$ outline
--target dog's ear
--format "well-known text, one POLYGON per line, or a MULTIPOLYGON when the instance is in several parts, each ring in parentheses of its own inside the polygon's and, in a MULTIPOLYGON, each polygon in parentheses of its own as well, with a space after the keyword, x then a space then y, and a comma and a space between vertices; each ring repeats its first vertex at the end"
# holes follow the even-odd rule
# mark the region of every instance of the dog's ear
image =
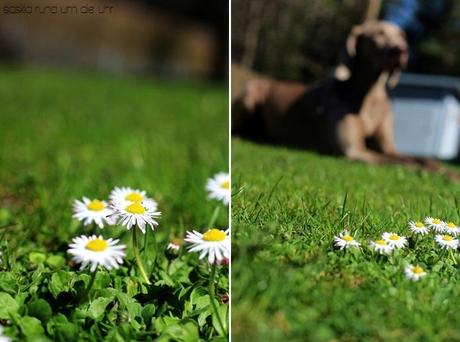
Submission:
POLYGON ((341 54, 340 61, 339 65, 335 68, 335 78, 339 80, 343 81, 347 80, 350 76, 352 66, 354 58, 356 55, 356 47, 359 36, 363 33, 363 25, 354 26, 347 38, 345 46, 345 51, 341 54))
POLYGON ((387 79, 387 84, 390 89, 392 89, 396 87, 399 81, 401 73, 401 69, 398 68, 393 70, 389 73, 388 81, 387 79))
POLYGON ((364 29, 362 25, 357 25, 352 28, 352 29, 347 39, 346 44, 346 51, 350 58, 354 58, 356 54, 356 49, 357 41, 360 35, 363 33, 364 29))

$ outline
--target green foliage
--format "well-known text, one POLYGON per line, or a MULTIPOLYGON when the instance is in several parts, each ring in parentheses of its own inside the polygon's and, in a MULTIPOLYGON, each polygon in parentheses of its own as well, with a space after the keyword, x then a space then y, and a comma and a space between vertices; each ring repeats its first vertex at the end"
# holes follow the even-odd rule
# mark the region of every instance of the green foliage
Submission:
POLYGON ((32 302, 27 306, 29 315, 37 318, 44 323, 48 322, 52 316, 52 309, 50 305, 46 300, 40 298, 32 302))
POLYGON ((12 315, 16 314, 19 308, 19 305, 13 297, 7 293, 3 292, 0 292, 0 319, 9 319, 11 314, 12 315))
MULTIPOLYGON (((183 341, 216 340, 220 332, 214 324, 208 293, 209 270, 206 264, 182 248, 177 256, 164 252, 171 238, 183 238, 185 230, 204 230, 218 202, 207 200, 204 187, 207 178, 216 172, 228 169, 228 147, 227 92, 224 87, 208 84, 183 84, 51 71, 1 68, 0 93, 2 112, 0 119, 0 252, 0 319, 7 335, 19 341, 121 341, 138 340, 183 341), (144 189, 158 201, 162 215, 159 227, 140 237, 141 254, 153 285, 146 287, 137 271, 131 246, 131 234, 121 227, 84 227, 72 217, 72 201, 83 196, 106 198, 114 186, 130 186, 144 189), (72 238, 82 234, 101 234, 106 238, 115 238, 127 246, 128 255, 120 269, 111 271, 99 270, 87 299, 81 298, 90 281, 89 270, 80 271, 66 252, 72 238)), ((221 296, 228 292, 228 267, 219 267, 216 295, 221 296)), ((226 210, 221 210, 216 226, 225 228, 229 225, 226 210)), ((227 304, 219 303, 219 308, 227 308, 227 304)))
MULTIPOLYGON (((275 77, 310 82, 318 81, 331 73, 337 65, 340 53, 344 48, 346 38, 353 26, 361 23, 364 19, 370 1, 354 0, 341 1, 327 0, 233 0, 232 4, 232 59, 244 66, 275 77)), ((416 16, 423 26, 422 32, 412 22, 412 29, 418 29, 416 34, 408 33, 411 56, 408 71, 418 73, 435 74, 460 75, 460 48, 458 42, 460 38, 460 28, 458 24, 460 16, 460 2, 448 0, 438 1, 420 1, 416 16), (439 7, 441 11, 432 9, 439 7)), ((379 18, 384 18, 389 5, 400 2, 400 0, 383 0, 379 18)), ((404 17, 408 14, 401 10, 400 16, 404 17)))
POLYGON ((46 254, 38 252, 32 252, 30 253, 29 254, 29 261, 34 264, 42 264, 45 262, 46 258, 46 254))
POLYGON ((26 340, 35 341, 39 340, 42 341, 49 341, 49 339, 45 338, 44 334, 44 330, 40 321, 36 318, 28 316, 24 316, 21 320, 21 326, 23 335, 28 339, 26 340))
POLYGON ((460 261, 457 255, 457 264, 433 244, 433 234, 417 241, 410 239, 410 248, 399 252, 393 258, 379 257, 365 248, 360 251, 341 251, 333 249, 333 237, 347 227, 365 247, 369 240, 378 238, 383 231, 393 231, 408 236, 407 221, 434 215, 460 223, 460 184, 450 182, 441 175, 412 170, 399 166, 374 166, 316 154, 257 145, 234 138, 232 149, 233 212, 232 217, 232 331, 234 340, 275 341, 279 340, 300 341, 342 341, 459 340, 460 330, 456 323, 460 289, 459 274, 460 261), (408 263, 419 263, 428 271, 426 278, 414 283, 405 278, 403 271, 408 263))

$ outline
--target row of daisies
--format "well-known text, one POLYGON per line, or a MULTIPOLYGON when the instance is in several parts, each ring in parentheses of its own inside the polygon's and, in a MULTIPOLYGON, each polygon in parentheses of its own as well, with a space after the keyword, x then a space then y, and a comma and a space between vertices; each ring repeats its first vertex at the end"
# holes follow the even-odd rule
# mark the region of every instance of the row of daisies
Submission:
MULTIPOLYGON (((423 222, 419 221, 411 221, 407 224, 409 229, 413 234, 420 235, 426 235, 431 231, 437 233, 433 239, 441 249, 452 250, 456 250, 460 244, 460 240, 456 237, 460 235, 460 227, 453 222, 447 222, 438 218, 428 217, 423 222)), ((374 240, 369 242, 369 247, 378 254, 387 255, 391 254, 395 250, 407 247, 408 243, 407 237, 399 235, 393 232, 384 232, 380 239, 374 240)), ((348 230, 343 230, 339 235, 334 237, 334 246, 341 250, 349 248, 361 248, 361 243, 354 238, 348 230)), ((405 275, 409 280, 417 281, 422 278, 427 274, 423 268, 419 265, 407 265, 405 269, 405 275)))
MULTIPOLYGON (((101 230, 104 226, 121 225, 129 230, 139 228, 144 235, 147 226, 153 230, 158 224, 157 219, 162 215, 158 210, 158 204, 154 199, 147 196, 145 191, 124 187, 117 187, 111 192, 108 202, 103 200, 83 198, 82 200, 75 200, 74 207, 74 217, 82 222, 86 226, 93 224, 97 225, 101 230)), ((92 273, 100 265, 108 269, 117 268, 123 261, 126 246, 119 244, 119 239, 104 239, 102 235, 96 235, 88 236, 82 235, 73 239, 68 252, 73 255, 74 261, 80 264, 82 269, 89 265, 92 273)), ((200 252, 199 258, 202 259, 207 256, 209 263, 214 264, 226 263, 230 255, 230 243, 229 230, 223 230, 212 228, 203 233, 195 231, 188 231, 184 240, 188 243, 188 251, 193 252, 200 252)), ((206 187, 209 199, 216 199, 228 206, 230 198, 230 184, 229 173, 219 173, 207 180, 206 187)), ((173 241, 168 248, 178 249, 179 244, 173 241)))

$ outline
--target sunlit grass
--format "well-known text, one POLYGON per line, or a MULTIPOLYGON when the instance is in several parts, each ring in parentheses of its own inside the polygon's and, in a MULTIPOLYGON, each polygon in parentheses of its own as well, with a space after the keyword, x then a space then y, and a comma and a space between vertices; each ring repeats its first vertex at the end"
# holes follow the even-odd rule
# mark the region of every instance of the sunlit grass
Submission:
POLYGON ((384 231, 392 231, 411 236, 406 224, 411 220, 422 220, 427 216, 437 216, 460 223, 460 184, 451 183, 441 176, 406 169, 399 166, 371 166, 316 154, 258 145, 235 138, 232 147, 232 171, 233 191, 239 193, 233 197, 232 232, 233 236, 232 291, 232 329, 234 340, 275 341, 279 340, 320 341, 383 341, 460 339, 460 330, 456 324, 460 290, 458 268, 434 243, 432 233, 415 246, 411 237, 410 247, 390 258, 378 257, 366 247, 369 240, 379 238, 384 231), (334 250, 332 238, 344 228, 349 228, 364 245, 362 251, 346 252, 334 250), (428 276, 415 284, 404 277, 404 267, 409 263, 426 265, 428 276))

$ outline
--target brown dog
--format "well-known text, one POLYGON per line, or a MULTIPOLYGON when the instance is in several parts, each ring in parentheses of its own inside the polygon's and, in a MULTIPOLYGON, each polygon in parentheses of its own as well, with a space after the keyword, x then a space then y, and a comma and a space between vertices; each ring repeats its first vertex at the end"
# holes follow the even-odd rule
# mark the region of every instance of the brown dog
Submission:
MULTIPOLYGON (((422 167, 434 171, 440 170, 439 164, 430 160, 401 155, 395 148, 393 132, 393 118, 389 99, 386 89, 387 84, 391 87, 396 84, 400 71, 406 66, 408 58, 408 48, 404 34, 398 27, 388 22, 380 21, 369 21, 353 28, 346 41, 346 53, 334 76, 314 86, 309 86, 298 82, 279 81, 261 77, 254 78, 246 82, 243 91, 239 93, 233 103, 233 129, 236 134, 263 141, 301 148, 312 149, 323 153, 344 155, 350 159, 376 164, 402 164, 422 167), (370 140, 375 144, 375 150, 368 148, 370 140)), ((240 77, 244 72, 238 68, 234 69, 236 78, 251 78, 250 76, 240 77)), ((233 77, 233 81, 237 87, 239 81, 233 77)))

